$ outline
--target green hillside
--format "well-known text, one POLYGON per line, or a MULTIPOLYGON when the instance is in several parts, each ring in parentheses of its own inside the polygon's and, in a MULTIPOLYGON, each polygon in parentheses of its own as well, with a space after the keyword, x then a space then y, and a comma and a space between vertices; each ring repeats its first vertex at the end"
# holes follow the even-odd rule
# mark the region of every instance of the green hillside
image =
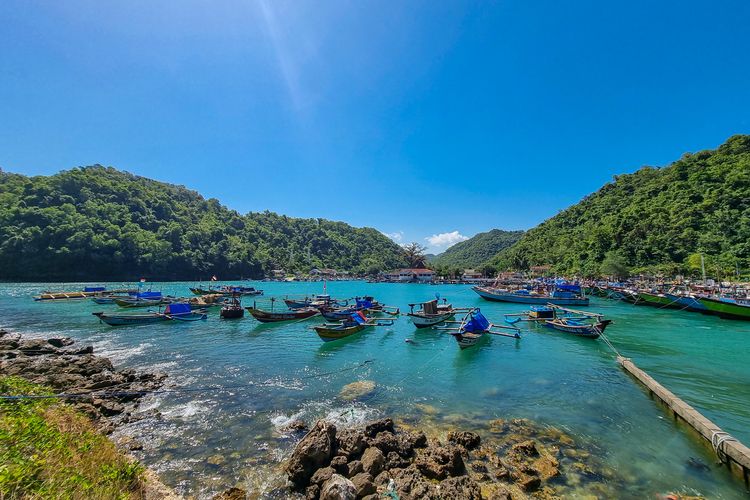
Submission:
POLYGON ((491 261, 498 270, 511 268, 524 269, 533 265, 550 264, 557 273, 589 275, 610 274, 613 268, 624 267, 636 272, 641 271, 670 274, 696 271, 696 253, 706 254, 709 265, 709 274, 727 276, 750 266, 750 135, 736 135, 717 149, 684 155, 679 160, 664 168, 645 167, 632 174, 621 175, 578 203, 527 232, 516 245, 503 251, 491 261))
POLYGON ((524 231, 505 231, 493 228, 491 231, 480 233, 469 239, 455 244, 437 256, 431 261, 431 265, 437 268, 480 268, 501 251, 515 244, 523 235, 524 231))
POLYGON ((318 219, 298 219, 267 212, 242 215, 181 186, 171 185, 97 165, 64 171, 52 176, 29 177, 0 171, 0 279, 84 279, 89 280, 149 278, 154 279, 198 279, 215 274, 220 278, 261 277, 272 269, 307 272, 314 266, 359 272, 375 272, 405 265, 401 248, 375 229, 352 227, 344 223, 318 219))

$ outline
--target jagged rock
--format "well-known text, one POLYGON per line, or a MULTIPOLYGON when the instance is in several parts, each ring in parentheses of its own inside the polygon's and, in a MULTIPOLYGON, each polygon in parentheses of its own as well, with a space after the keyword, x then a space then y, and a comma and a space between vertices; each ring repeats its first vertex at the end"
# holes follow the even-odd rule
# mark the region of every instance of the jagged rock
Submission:
POLYGON ((281 431, 286 432, 304 432, 308 430, 307 426, 304 421, 298 419, 290 422, 281 428, 281 431))
POLYGON ((214 496, 212 500, 245 500, 247 496, 247 492, 245 490, 238 488, 234 487, 214 496))
POLYGON ((370 447, 365 450, 361 460, 363 471, 368 473, 374 477, 378 475, 382 471, 385 464, 385 457, 381 450, 375 447, 370 447))
POLYGON ((316 470, 329 464, 335 450, 336 440, 336 426, 320 419, 310 431, 297 445, 285 467, 285 471, 289 479, 298 490, 306 487, 310 479, 316 470))
POLYGON ((378 433, 386 431, 393 433, 394 431, 394 424, 393 420, 389 418, 385 418, 371 423, 365 426, 365 430, 364 431, 366 436, 371 438, 375 437, 378 433))
POLYGON ((226 461, 225 457, 220 454, 215 454, 207 458, 207 463, 215 466, 219 466, 223 465, 226 461))
POLYGON ((512 500, 511 494, 506 488, 502 486, 498 486, 497 488, 492 491, 487 500, 512 500))
POLYGON ((330 466, 337 472, 345 475, 348 471, 347 463, 347 459, 345 456, 337 455, 332 458, 330 466))
POLYGON ((321 485, 330 479, 337 471, 333 468, 329 466, 316 470, 310 479, 311 484, 321 485))
POLYGON ((347 464, 347 472, 346 476, 350 478, 355 475, 364 471, 363 466, 361 460, 355 460, 347 464))
POLYGON ((320 494, 320 487, 317 485, 312 485, 308 487, 307 487, 305 491, 305 494, 306 500, 316 500, 319 498, 320 494))
POLYGON ((548 480, 553 477, 559 475, 559 461, 550 455, 545 455, 536 460, 532 465, 532 467, 539 476, 544 480, 548 480))
POLYGON ((458 477, 452 477, 445 480, 440 483, 439 487, 440 497, 447 499, 478 500, 482 499, 481 489, 477 483, 467 476, 462 476, 458 477))
POLYGON ((441 480, 451 476, 455 476, 461 474, 465 471, 465 466, 460 452, 458 448, 454 446, 437 444, 426 448, 422 453, 418 455, 414 463, 417 469, 427 478, 441 480))
POLYGON ((47 344, 48 343, 54 347, 59 348, 60 348, 71 345, 75 342, 71 339, 72 338, 66 337, 64 338, 51 338, 47 340, 47 344))
POLYGON ((373 482, 373 477, 367 473, 363 472, 358 474, 351 478, 351 480, 355 487, 357 496, 360 497, 376 493, 377 489, 373 482))
POLYGON ((532 457, 539 456, 539 453, 533 440, 528 440, 518 443, 514 444, 511 448, 511 454, 522 455, 528 457, 532 457))
POLYGON ((448 441, 463 447, 467 450, 472 450, 476 448, 480 445, 481 441, 480 437, 477 433, 466 431, 450 431, 447 438, 448 441))
POLYGON ((400 499, 405 500, 427 498, 435 497, 435 490, 433 485, 426 481, 419 471, 412 467, 404 469, 393 469, 389 472, 390 478, 392 478, 396 486, 396 491, 400 499))
POLYGON ((541 479, 537 476, 522 476, 518 479, 517 483, 523 490, 528 492, 532 491, 536 491, 541 485, 541 479))
POLYGON ((338 474, 335 474, 321 487, 320 500, 356 500, 356 489, 352 481, 338 474))
POLYGON ((396 452, 391 451, 387 454, 385 466, 384 465, 385 469, 400 468, 405 468, 409 466, 410 462, 408 459, 404 458, 396 452))
POLYGON ((360 429, 346 429, 337 433, 338 454, 346 456, 350 460, 359 458, 367 445, 366 438, 364 431, 360 429))
POLYGON ((121 404, 116 401, 112 400, 104 400, 95 398, 93 401, 93 405, 105 416, 113 416, 121 414, 125 411, 125 407, 121 404))

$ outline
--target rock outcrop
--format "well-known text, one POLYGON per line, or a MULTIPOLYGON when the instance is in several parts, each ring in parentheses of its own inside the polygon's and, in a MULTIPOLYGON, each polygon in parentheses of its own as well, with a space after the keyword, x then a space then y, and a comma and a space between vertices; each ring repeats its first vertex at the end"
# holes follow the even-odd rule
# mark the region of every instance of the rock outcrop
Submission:
POLYGON ((111 432, 118 424, 128 422, 138 401, 145 393, 159 388, 167 375, 159 373, 139 373, 131 369, 115 369, 109 359, 93 354, 93 346, 77 347, 71 338, 23 339, 20 334, 14 334, 0 329, 0 375, 13 375, 51 388, 58 393, 74 395, 65 399, 93 419, 102 431, 111 432))

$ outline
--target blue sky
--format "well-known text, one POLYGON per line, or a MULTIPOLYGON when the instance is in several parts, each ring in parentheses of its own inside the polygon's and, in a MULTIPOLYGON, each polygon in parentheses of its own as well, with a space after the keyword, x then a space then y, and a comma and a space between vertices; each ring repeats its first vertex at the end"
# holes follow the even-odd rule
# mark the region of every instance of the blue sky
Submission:
POLYGON ((293 216, 329 218, 372 227, 439 252, 448 243, 490 228, 527 229, 556 213, 620 174, 645 165, 665 165, 685 152, 715 147, 732 134, 750 132, 750 1, 631 1, 621 2, 497 1, 470 2, 322 1, 87 1, 43 2, 4 0, 0 7, 0 168, 26 174, 48 174, 75 166, 102 163, 161 180, 183 184, 242 212, 268 209, 293 216))

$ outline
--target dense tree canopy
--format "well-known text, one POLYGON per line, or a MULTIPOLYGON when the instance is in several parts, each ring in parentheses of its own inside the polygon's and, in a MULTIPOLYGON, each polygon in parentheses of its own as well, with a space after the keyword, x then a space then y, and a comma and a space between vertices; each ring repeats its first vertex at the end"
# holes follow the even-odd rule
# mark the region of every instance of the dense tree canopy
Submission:
POLYGON ((487 232, 480 233, 469 239, 455 244, 437 256, 431 261, 431 265, 439 269, 464 269, 468 268, 481 269, 498 253, 516 243, 524 233, 523 231, 505 231, 497 229, 493 229, 487 232))
POLYGON ((556 273, 591 275, 605 274, 613 269, 669 274, 681 272, 695 272, 695 254, 701 253, 707 256, 710 274, 719 277, 733 275, 738 268, 746 273, 750 263, 750 135, 736 135, 716 150, 687 154, 666 168, 645 167, 632 174, 618 176, 595 193, 527 232, 516 245, 501 252, 491 261, 497 269, 524 269, 534 265, 550 264, 556 273))
POLYGON ((52 176, 29 177, 0 171, 0 279, 131 279, 143 276, 155 279, 198 279, 215 274, 222 278, 261 277, 273 269, 308 272, 313 267, 371 273, 406 265, 402 248, 374 229, 352 227, 344 223, 318 219, 298 219, 267 212, 242 215, 183 187, 159 182, 97 165, 62 172, 52 176))

